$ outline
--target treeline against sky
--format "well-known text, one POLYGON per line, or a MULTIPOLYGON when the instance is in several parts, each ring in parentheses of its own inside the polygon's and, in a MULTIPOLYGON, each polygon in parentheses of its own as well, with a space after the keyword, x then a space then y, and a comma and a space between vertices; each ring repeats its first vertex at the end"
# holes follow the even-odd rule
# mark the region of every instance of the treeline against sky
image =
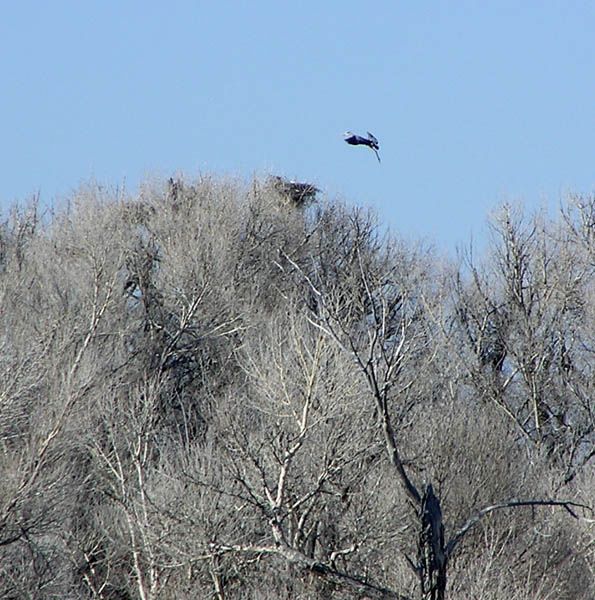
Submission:
POLYGON ((315 187, 302 199, 272 180, 256 180, 249 184, 204 177, 189 183, 180 179, 144 186, 136 198, 95 185, 82 188, 57 210, 44 212, 36 200, 12 208, 0 227, 0 598, 191 598, 431 598, 428 581, 443 567, 448 598, 586 600, 595 597, 595 525, 591 511, 595 486, 595 209, 594 197, 570 198, 555 219, 504 206, 493 213, 489 249, 481 260, 465 250, 455 262, 382 230, 369 210, 315 198, 315 187), (439 503, 442 541, 423 538, 423 514, 430 489, 439 503), (503 508, 478 516, 487 506, 514 501, 563 501, 574 504, 503 508))

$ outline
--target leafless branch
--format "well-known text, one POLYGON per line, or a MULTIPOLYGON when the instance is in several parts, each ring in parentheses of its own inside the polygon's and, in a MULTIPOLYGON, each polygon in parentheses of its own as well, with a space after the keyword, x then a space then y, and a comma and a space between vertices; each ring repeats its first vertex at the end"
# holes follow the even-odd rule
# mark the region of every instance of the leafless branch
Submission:
POLYGON ((575 519, 579 518, 571 508, 581 508, 593 512, 592 507, 579 503, 568 501, 542 500, 527 500, 525 501, 512 500, 488 506, 482 509, 472 516, 468 520, 454 535, 449 541, 446 546, 446 556, 450 558, 458 544, 467 533, 486 515, 496 510, 507 508, 521 507, 526 506, 559 506, 565 508, 575 519))
MULTIPOLYGON (((317 561, 286 545, 264 546, 218 545, 212 544, 208 553, 200 558, 207 559, 229 552, 246 554, 275 555, 279 556, 314 575, 322 577, 328 581, 351 589, 365 595, 372 600, 412 600, 407 596, 400 594, 388 588, 371 583, 362 577, 341 571, 326 563, 317 561)), ((340 553, 346 554, 349 550, 340 553)))

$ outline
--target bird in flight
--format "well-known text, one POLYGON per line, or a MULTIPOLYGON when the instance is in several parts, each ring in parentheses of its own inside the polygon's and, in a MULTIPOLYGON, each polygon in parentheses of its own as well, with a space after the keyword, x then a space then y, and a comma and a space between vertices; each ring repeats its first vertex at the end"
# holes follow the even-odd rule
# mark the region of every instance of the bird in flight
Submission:
POLYGON ((367 137, 360 136, 355 134, 348 130, 344 135, 345 142, 351 145, 364 145, 372 149, 376 155, 378 162, 381 162, 380 157, 378 152, 379 148, 379 143, 377 139, 374 135, 367 131, 367 137))

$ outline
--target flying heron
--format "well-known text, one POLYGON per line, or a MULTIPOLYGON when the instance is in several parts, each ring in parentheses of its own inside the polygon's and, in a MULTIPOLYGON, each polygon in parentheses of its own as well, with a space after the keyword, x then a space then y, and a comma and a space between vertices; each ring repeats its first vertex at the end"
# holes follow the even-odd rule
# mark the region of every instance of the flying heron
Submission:
POLYGON ((381 162, 380 157, 378 152, 379 148, 379 143, 377 139, 374 135, 367 131, 367 138, 353 133, 349 131, 344 134, 345 142, 351 145, 364 145, 372 149, 376 155, 378 162, 381 162))

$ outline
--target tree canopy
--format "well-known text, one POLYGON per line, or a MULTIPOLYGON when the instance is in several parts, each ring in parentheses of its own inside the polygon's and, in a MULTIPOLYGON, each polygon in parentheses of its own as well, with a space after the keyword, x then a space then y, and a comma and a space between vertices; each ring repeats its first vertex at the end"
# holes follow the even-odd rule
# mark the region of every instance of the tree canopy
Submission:
POLYGON ((372 211, 315 198, 314 185, 307 201, 287 202, 288 190, 258 178, 249 184, 203 177, 144 185, 135 197, 95 185, 83 186, 61 208, 43 212, 37 199, 13 207, 0 228, 0 597, 13 598, 155 599, 160 598, 375 598, 590 599, 595 595, 595 523, 592 509, 595 476, 595 197, 569 198, 556 219, 502 205, 491 220, 492 240, 480 261, 468 250, 456 262, 380 228, 372 211))

